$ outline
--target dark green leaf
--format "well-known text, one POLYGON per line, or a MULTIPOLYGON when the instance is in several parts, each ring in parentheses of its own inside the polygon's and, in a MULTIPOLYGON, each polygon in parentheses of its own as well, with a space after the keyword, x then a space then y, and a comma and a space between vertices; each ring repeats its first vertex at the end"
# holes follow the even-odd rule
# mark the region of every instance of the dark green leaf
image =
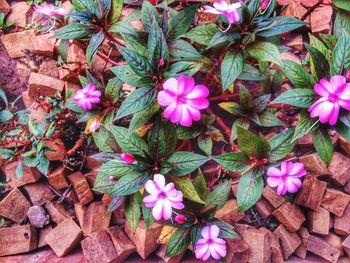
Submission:
POLYGON ((238 145, 242 151, 248 155, 249 156, 255 155, 257 159, 267 158, 270 152, 270 147, 268 143, 264 137, 262 136, 258 136, 247 130, 238 126, 237 129, 238 145))
POLYGON ((309 108, 315 100, 315 92, 311 89, 302 89, 298 88, 300 89, 294 89, 284 92, 273 101, 272 100, 271 104, 285 104, 303 108, 309 108))
POLYGON ((284 74, 291 82, 294 86, 296 88, 308 88, 313 89, 314 84, 316 83, 312 76, 300 65, 292 61, 286 60, 283 60, 284 66, 282 69, 284 74))
POLYGON ((192 152, 187 152, 180 151, 173 153, 167 160, 167 162, 171 164, 171 174, 175 176, 183 176, 192 172, 205 163, 208 159, 208 157, 197 154, 192 152))
POLYGON ((117 23, 121 15, 123 6, 123 0, 112 0, 111 5, 112 3, 111 11, 109 13, 109 18, 110 24, 114 24, 117 23))
POLYGON ((294 142, 300 138, 314 131, 319 128, 319 120, 316 118, 311 119, 308 112, 305 111, 300 114, 298 122, 296 127, 295 128, 294 134, 291 142, 294 142))
POLYGON ((98 167, 98 172, 101 173, 106 174, 110 176, 116 176, 120 177, 131 173, 136 167, 133 165, 128 165, 121 161, 119 157, 116 158, 105 163, 99 168, 98 167))
POLYGON ((132 194, 136 192, 144 186, 144 185, 150 177, 151 176, 147 173, 129 173, 120 178, 114 186, 112 191, 112 195, 114 196, 116 195, 123 196, 132 194))
POLYGON ((160 107, 158 103, 154 103, 148 108, 144 110, 134 114, 132 119, 129 125, 129 132, 134 132, 143 125, 147 123, 155 114, 159 109, 160 107))
POLYGON ((227 153, 219 156, 215 156, 213 159, 218 163, 224 167, 226 169, 231 170, 229 171, 239 172, 243 171, 248 168, 248 165, 244 163, 249 159, 246 155, 240 152, 230 152, 232 153, 227 153))
POLYGON ((269 111, 265 111, 258 115, 260 124, 261 127, 268 127, 283 126, 284 124, 281 120, 276 117, 275 114, 269 111))
POLYGON ((169 71, 165 73, 164 76, 166 79, 168 78, 175 77, 176 78, 181 74, 188 76, 192 76, 198 72, 202 67, 202 63, 198 61, 178 61, 178 62, 171 64, 168 70, 169 71))
POLYGON ((128 84, 131 86, 136 87, 151 85, 153 83, 152 79, 147 76, 146 77, 142 76, 140 76, 133 71, 128 65, 120 65, 122 66, 118 66, 110 68, 110 69, 119 79, 128 84))
POLYGON ((283 158, 289 154, 293 149, 295 144, 295 141, 294 143, 290 142, 292 141, 293 134, 293 130, 289 129, 277 134, 278 135, 273 136, 269 142, 271 149, 271 153, 269 159, 272 161, 277 161, 283 158))
POLYGON ((338 39, 345 33, 350 34, 350 18, 348 12, 347 12, 343 10, 338 10, 334 23, 334 34, 337 38, 338 39))
POLYGON ((176 189, 177 189, 182 192, 184 197, 194 202, 202 204, 206 204, 205 203, 201 198, 195 188, 191 181, 188 177, 181 177, 171 176, 171 180, 174 182, 176 189))
POLYGON ((74 24, 69 24, 57 30, 54 36, 55 37, 61 39, 85 39, 89 37, 94 30, 94 28, 90 26, 85 24, 73 23, 74 24))
POLYGON ((152 29, 153 20, 155 19, 158 23, 159 19, 159 15, 156 8, 149 2, 147 1, 143 1, 141 12, 141 21, 144 29, 148 32, 152 29))
POLYGON ((176 58, 190 58, 197 59, 202 57, 202 56, 192 45, 185 41, 178 39, 180 40, 176 40, 169 43, 169 47, 170 55, 176 58))
POLYGON ((266 37, 270 37, 283 34, 284 33, 288 32, 301 27, 305 25, 306 24, 302 21, 298 19, 290 17, 284 16, 280 16, 274 19, 273 26, 269 26, 268 29, 261 31, 256 34, 259 36, 266 37))
POLYGON ((166 252, 167 256, 172 257, 174 257, 178 255, 187 249, 189 245, 191 240, 190 238, 190 234, 191 228, 178 228, 171 236, 168 243, 166 248, 166 252))
POLYGON ((254 58, 260 62, 271 62, 281 67, 283 67, 283 63, 278 49, 277 46, 271 43, 267 42, 255 42, 247 47, 246 50, 249 55, 254 58))
POLYGON ((333 0, 333 3, 336 7, 350 12, 350 2, 347 0, 333 0))
POLYGON ((327 60, 324 56, 319 50, 314 47, 307 44, 305 44, 306 49, 309 51, 310 59, 310 65, 311 71, 313 75, 316 79, 317 81, 323 78, 324 78, 328 77, 329 73, 329 64, 327 60))
POLYGON ((331 75, 341 75, 345 73, 346 71, 350 69, 350 49, 349 51, 350 43, 350 36, 344 34, 344 35, 340 37, 336 45, 332 54, 331 67, 331 75))
POLYGON ((245 63, 242 72, 238 78, 240 80, 244 80, 259 81, 263 80, 266 78, 259 70, 254 67, 250 65, 245 63))
POLYGON ((323 161, 328 165, 329 165, 332 159, 334 148, 333 150, 332 140, 328 133, 325 129, 316 129, 312 134, 312 135, 314 146, 318 154, 323 161))
POLYGON ((219 31, 212 37, 212 38, 208 44, 207 49, 230 43, 230 42, 234 42, 240 39, 241 37, 239 33, 226 33, 219 31))
POLYGON ((241 52, 237 52, 229 51, 225 56, 222 62, 221 67, 221 76, 223 89, 225 90, 232 85, 237 78, 239 76, 240 76, 243 70, 244 62, 243 54, 241 52))
POLYGON ((122 205, 125 199, 125 197, 123 196, 114 196, 108 207, 107 212, 110 213, 117 209, 118 208, 122 205))
POLYGON ((103 32, 101 31, 93 34, 91 38, 88 46, 86 50, 86 57, 88 65, 91 66, 92 61, 93 57, 102 43, 103 43, 105 36, 103 32))
POLYGON ((170 17, 167 35, 167 39, 176 39, 186 32, 187 32, 191 25, 198 7, 198 5, 197 4, 193 4, 188 7, 174 15, 170 17))
POLYGON ((210 136, 199 136, 198 139, 198 146, 201 150, 202 151, 208 156, 210 156, 212 152, 213 141, 212 140, 210 136))
POLYGON ((219 237, 222 238, 226 239, 229 238, 235 238, 239 237, 239 236, 230 225, 219 219, 216 219, 210 222, 211 223, 217 225, 220 229, 219 237))
POLYGON ((204 24, 195 27, 185 34, 180 37, 183 37, 189 39, 193 42, 199 43, 199 44, 207 46, 213 37, 218 31, 217 25, 213 24, 204 24))
POLYGON ((167 65, 169 60, 169 52, 166 40, 164 35, 161 29, 158 25, 154 18, 153 20, 152 26, 149 32, 148 43, 147 45, 149 57, 153 64, 154 65, 158 65, 158 64, 162 58, 164 60, 164 64, 167 65))
POLYGON ((122 86, 123 82, 118 78, 116 77, 111 79, 110 79, 107 84, 105 91, 105 96, 113 102, 116 102, 118 99, 120 94, 120 90, 122 86))
POLYGON ((139 201, 139 197, 137 195, 140 193, 137 193, 133 195, 126 198, 125 203, 125 216, 128 223, 133 231, 136 231, 140 218, 141 214, 139 201))
POLYGON ((193 183, 194 187, 195 187, 196 191, 202 200, 205 200, 207 197, 209 193, 208 194, 208 189, 205 178, 200 168, 199 170, 198 168, 198 172, 193 183))
POLYGON ((213 209, 219 209, 224 206, 229 196, 229 194, 231 190, 231 182, 228 180, 221 184, 214 190, 208 195, 205 201, 206 205, 206 211, 210 211, 213 209))

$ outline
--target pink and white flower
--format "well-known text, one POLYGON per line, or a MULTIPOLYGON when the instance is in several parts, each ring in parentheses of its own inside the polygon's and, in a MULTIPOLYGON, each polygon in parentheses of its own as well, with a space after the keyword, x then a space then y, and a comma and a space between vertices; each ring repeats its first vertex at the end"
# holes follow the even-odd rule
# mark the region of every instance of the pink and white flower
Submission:
POLYGON ((310 117, 313 118, 318 116, 321 123, 325 123, 329 122, 330 125, 335 125, 337 121, 339 115, 340 107, 350 111, 350 83, 346 83, 346 77, 339 75, 335 75, 329 81, 324 79, 314 85, 314 91, 322 97, 316 101, 308 110, 310 113, 310 117))
POLYGON ((306 174, 306 171, 303 164, 299 162, 294 163, 287 161, 282 161, 280 169, 274 167, 270 167, 267 172, 268 177, 267 182, 270 187, 277 187, 277 193, 280 195, 284 195, 288 192, 290 193, 294 193, 298 191, 302 184, 300 178, 306 174))
POLYGON ((143 200, 144 204, 149 208, 153 207, 152 212, 153 215, 156 220, 160 220, 162 218, 166 220, 170 219, 172 215, 172 208, 179 209, 184 209, 183 199, 183 195, 181 191, 176 190, 173 183, 166 184, 164 176, 160 174, 155 174, 153 180, 148 180, 145 185, 145 189, 150 195, 146 196, 143 200))
POLYGON ((67 13, 65 9, 58 7, 52 4, 47 4, 45 5, 36 5, 34 6, 34 10, 35 12, 40 13, 44 15, 51 16, 65 16, 67 13))
POLYGON ((212 226, 206 226, 201 230, 201 234, 203 238, 198 240, 196 243, 195 248, 195 252, 196 258, 205 261, 211 256, 218 261, 221 257, 225 257, 227 252, 226 251, 226 242, 223 238, 218 238, 220 231, 219 227, 215 225, 210 225, 212 226))
POLYGON ((100 101, 101 91, 97 90, 95 85, 91 83, 88 83, 84 89, 78 90, 76 94, 73 99, 79 107, 85 110, 91 110, 94 104, 98 104, 100 101))
POLYGON ((238 2, 236 3, 230 4, 229 0, 218 0, 214 2, 213 7, 208 5, 204 6, 205 11, 203 12, 221 15, 225 16, 230 24, 236 23, 240 21, 240 17, 238 12, 237 9, 239 9, 242 5, 242 4, 238 2))
POLYGON ((126 164, 133 164, 135 162, 135 158, 133 154, 122 152, 124 153, 121 153, 120 157, 123 163, 124 162, 126 164))
POLYGON ((195 80, 191 77, 187 77, 181 74, 178 79, 172 78, 165 81, 163 85, 164 90, 159 92, 157 97, 158 103, 162 106, 166 106, 164 113, 164 117, 168 119, 173 123, 178 123, 183 126, 191 126, 193 120, 197 121, 201 119, 200 110, 209 107, 209 101, 205 98, 209 95, 209 91, 207 87, 203 85, 195 85, 195 80))

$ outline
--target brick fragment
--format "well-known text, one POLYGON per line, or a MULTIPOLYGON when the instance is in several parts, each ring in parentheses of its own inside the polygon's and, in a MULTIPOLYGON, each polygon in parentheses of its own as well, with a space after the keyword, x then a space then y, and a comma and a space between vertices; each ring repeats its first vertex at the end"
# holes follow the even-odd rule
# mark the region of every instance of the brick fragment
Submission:
POLYGON ((327 173, 327 169, 326 165, 321 159, 317 153, 312 153, 314 154, 304 155, 299 158, 300 162, 302 162, 307 170, 317 175, 319 175, 327 173))
POLYGON ((46 238, 47 236, 52 230, 53 229, 51 225, 48 225, 44 228, 36 230, 38 231, 38 248, 40 248, 48 245, 46 241, 46 238))
POLYGON ((341 237, 333 233, 330 233, 326 236, 322 237, 323 240, 330 245, 335 248, 342 252, 342 242, 343 242, 341 237))
POLYGON ((343 242, 342 244, 343 248, 343 249, 348 256, 350 257, 350 234, 343 242))
POLYGON ((79 200, 80 204, 85 205, 92 201, 93 199, 93 195, 91 191, 88 183, 86 179, 82 173, 80 172, 76 172, 68 176, 73 186, 75 192, 79 200))
POLYGON ((32 183, 34 184, 29 184, 24 186, 24 190, 25 190, 28 196, 30 202, 34 205, 43 205, 50 201, 54 198, 54 196, 51 190, 46 183, 32 183))
POLYGON ((47 56, 52 57, 54 53, 54 51, 56 39, 52 38, 49 38, 54 34, 41 34, 43 35, 38 35, 32 38, 32 41, 34 49, 39 55, 47 56))
POLYGON ((53 171, 54 172, 49 172, 48 176, 48 180, 49 184, 58 189, 64 189, 68 187, 68 182, 66 178, 68 172, 65 168, 64 166, 60 166, 60 167, 53 171))
POLYGON ((136 248, 134 244, 126 235, 124 231, 121 227, 117 226, 113 226, 106 229, 109 234, 114 245, 114 247, 118 256, 117 258, 118 262, 122 262, 128 257, 136 251, 136 248))
POLYGON ((282 205, 272 213, 273 216, 286 227, 289 232, 295 232, 300 228, 302 224, 305 220, 305 217, 302 211, 296 206, 288 202, 286 202, 282 205))
POLYGON ((56 92, 61 93, 63 91, 64 87, 64 81, 57 79, 44 75, 33 72, 32 72, 29 79, 29 96, 34 97, 38 96, 47 97, 45 96, 54 97, 56 93, 56 92))
POLYGON ((299 257, 301 258, 305 258, 307 253, 306 246, 307 248, 308 239, 310 235, 308 231, 305 227, 301 227, 297 232, 299 236, 300 237, 302 242, 299 246, 295 251, 294 253, 299 257))
POLYGON ((170 257, 166 255, 166 245, 160 245, 156 253, 158 257, 160 257, 164 263, 180 263, 184 253, 185 253, 185 251, 174 257, 170 257))
POLYGON ((0 203, 0 216, 2 216, 12 220, 13 221, 17 223, 22 223, 23 221, 26 217, 27 212, 31 206, 29 202, 26 198, 21 192, 18 188, 14 188, 0 203))
POLYGON ((328 188, 325 195, 322 200, 321 205, 326 209, 337 216, 340 217, 342 216, 350 200, 350 195, 344 193, 338 190, 328 188))
POLYGON ((238 211, 238 205, 236 200, 234 199, 229 199, 222 208, 216 211, 215 216, 217 218, 221 219, 229 224, 231 224, 239 221, 246 215, 243 213, 238 211))
POLYGON ((279 225, 279 226, 274 232, 279 238, 281 242, 282 249, 285 261, 286 260, 287 260, 294 251, 301 245, 302 241, 298 235, 297 233, 292 233, 287 230, 283 225, 279 225))
POLYGON ((332 160, 328 168, 328 172, 331 176, 332 180, 337 184, 343 186, 349 181, 350 160, 349 158, 339 153, 335 152, 333 156, 332 160))
POLYGON ((105 230, 109 227, 111 217, 111 213, 107 213, 107 207, 101 202, 94 202, 89 204, 84 215, 82 229, 84 236, 87 236, 95 232, 97 232, 105 230))
POLYGON ((243 240, 248 244, 249 250, 249 262, 256 263, 270 263, 271 261, 271 238, 269 234, 266 230, 256 229, 249 229, 244 232, 243 236, 243 240))
POLYGON ((261 218, 265 219, 264 220, 268 219, 271 215, 274 209, 272 205, 267 201, 263 198, 261 198, 254 206, 261 218))
POLYGON ((45 75, 58 79, 59 77, 59 73, 58 68, 54 59, 45 59, 42 63, 38 72, 40 74, 45 75))
POLYGON ((37 248, 37 236, 36 229, 29 225, 24 225, 22 226, 17 226, 2 228, 0 228, 0 256, 12 255, 31 251, 37 248))
POLYGON ((30 6, 25 2, 12 2, 11 5, 11 13, 7 16, 6 21, 7 24, 14 22, 15 25, 19 27, 24 27, 27 23, 27 15, 29 14, 30 10, 30 6))
POLYGON ((301 188, 298 193, 295 202, 297 204, 311 209, 315 211, 319 209, 321 202, 327 187, 327 183, 319 180, 316 178, 310 177, 306 177, 301 188))
POLYGON ((308 211, 308 215, 309 231, 312 233, 322 235, 327 235, 329 234, 330 216, 330 212, 324 208, 320 207, 318 211, 314 211, 310 210, 308 211))
POLYGON ((40 172, 34 167, 30 167, 24 166, 24 170, 22 175, 18 180, 16 173, 16 169, 18 164, 17 160, 16 162, 12 162, 8 164, 5 168, 5 172, 6 176, 10 178, 9 185, 13 188, 20 187, 28 184, 33 183, 39 180, 41 176, 40 172))
POLYGON ((53 250, 58 257, 61 257, 65 255, 78 245, 82 237, 82 232, 78 225, 74 221, 72 218, 67 218, 56 226, 46 237, 46 241, 53 250))
POLYGON ((340 235, 349 235, 350 233, 350 204, 348 204, 341 217, 335 216, 334 223, 334 232, 340 235))
POLYGON ((313 253, 330 262, 337 262, 337 261, 340 256, 340 251, 329 244, 320 238, 316 237, 317 236, 310 235, 307 246, 307 250, 313 253))
POLYGON ((25 50, 33 50, 34 48, 32 44, 31 38, 35 35, 33 30, 27 30, 25 31, 8 34, 1 36, 1 40, 6 50, 11 58, 16 58, 25 57, 25 50))
POLYGON ((65 158, 66 150, 62 140, 58 138, 53 141, 46 141, 45 146, 46 147, 50 149, 44 153, 50 161, 61 161, 65 158))
POLYGON ((262 194, 265 199, 275 208, 277 208, 283 204, 286 200, 281 196, 276 193, 271 187, 267 186, 263 189, 263 193, 262 194))
POLYGON ((248 244, 241 239, 239 238, 234 238, 230 239, 226 239, 227 254, 226 258, 227 262, 243 263, 248 262, 249 256, 249 249, 248 244))
POLYGON ((52 221, 58 224, 62 222, 68 218, 70 218, 70 214, 66 211, 62 205, 54 202, 48 202, 47 204, 46 202, 45 208, 49 215, 52 221))
POLYGON ((9 5, 6 0, 0 0, 0 12, 5 14, 6 16, 11 10, 11 9, 9 5))

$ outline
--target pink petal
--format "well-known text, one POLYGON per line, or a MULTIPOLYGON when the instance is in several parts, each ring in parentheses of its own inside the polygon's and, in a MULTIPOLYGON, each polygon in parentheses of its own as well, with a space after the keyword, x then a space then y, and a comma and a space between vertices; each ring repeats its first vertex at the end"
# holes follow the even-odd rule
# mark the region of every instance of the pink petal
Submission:
POLYGON ((335 90, 331 83, 327 80, 323 79, 321 80, 320 80, 319 84, 323 86, 330 94, 334 94, 335 90))
POLYGON ((185 98, 190 99, 204 98, 208 96, 209 95, 209 91, 207 87, 203 85, 197 85, 188 93, 186 93, 185 98))
POLYGON ((331 125, 335 125, 337 121, 339 114, 340 107, 339 107, 338 103, 335 103, 329 119, 329 124, 331 125))
POLYGON ((90 97, 89 99, 92 104, 96 104, 100 102, 100 98, 90 97))
POLYGON ((166 91, 160 91, 158 94, 157 99, 158 103, 162 106, 167 106, 171 103, 175 101, 176 101, 176 97, 173 94, 166 91))
POLYGON ((218 0, 216 1, 215 1, 213 5, 215 9, 216 8, 218 10, 223 11, 227 11, 229 7, 228 3, 226 2, 228 1, 222 0, 218 0))
POLYGON ((288 177, 286 181, 286 184, 287 190, 289 193, 293 193, 297 192, 300 187, 301 187, 302 183, 300 179, 293 177, 288 177))
POLYGON ((165 118, 169 119, 173 114, 176 109, 177 105, 177 101, 175 101, 170 104, 169 105, 164 111, 164 113, 163 113, 165 118))
POLYGON ((178 79, 178 95, 185 95, 189 93, 193 90, 194 86, 195 83, 193 78, 192 77, 188 77, 184 75, 180 75, 178 79))
POLYGON ((201 119, 201 115, 199 110, 191 107, 190 105, 186 105, 186 107, 190 114, 192 119, 196 121, 199 121, 201 119))
POLYGON ((304 165, 302 163, 298 162, 293 164, 293 168, 290 170, 289 174, 290 176, 299 177, 303 176, 307 173, 306 172, 304 168, 304 165))
POLYGON ((175 97, 177 94, 178 87, 178 83, 177 79, 173 78, 169 78, 171 79, 167 79, 163 84, 163 86, 164 90, 165 90, 169 93, 174 95, 175 97))
POLYGON ((346 78, 344 76, 338 75, 336 75, 331 77, 330 82, 332 85, 335 91, 337 92, 339 88, 342 88, 346 82, 346 78))
POLYGON ((184 209, 185 206, 184 205, 182 202, 174 202, 170 200, 169 201, 171 205, 171 207, 175 208, 176 209, 180 210, 184 209))
POLYGON ((281 177, 282 175, 280 170, 275 167, 270 167, 267 171, 267 175, 270 176, 277 177, 281 177))
POLYGON ((329 93, 330 94, 328 90, 323 86, 317 83, 317 84, 314 85, 314 91, 319 95, 323 97, 328 97, 329 93))
POLYGON ((171 182, 172 183, 168 183, 163 189, 163 191, 167 193, 167 195, 171 195, 172 192, 174 192, 174 196, 175 194, 176 196, 177 192, 175 188, 173 183, 171 182))
POLYGON ((201 259, 204 261, 207 261, 209 258, 211 254, 210 253, 210 249, 208 249, 206 253, 205 253, 201 259))
POLYGON ((154 177, 154 181, 158 187, 158 189, 162 189, 161 190, 165 187, 165 177, 163 175, 159 174, 155 174, 154 177))
POLYGON ((181 104, 177 104, 176 108, 175 109, 170 117, 170 121, 173 123, 176 123, 180 121, 182 114, 182 106, 181 104))
POLYGON ((192 118, 190 113, 187 109, 185 105, 181 105, 181 113, 182 111, 181 117, 179 123, 181 125, 186 127, 190 127, 192 124, 192 118))
POLYGON ((211 225, 210 228, 210 236, 213 240, 213 238, 217 238, 220 232, 220 228, 219 227, 215 225, 211 225))
MULTIPOLYGON (((337 90, 337 94, 341 100, 345 100, 350 101, 350 83, 347 84, 342 86, 345 88, 340 93, 340 95, 337 90)), ((350 73, 350 70, 349 71, 350 73)))
POLYGON ((219 238, 224 242, 222 243, 217 242, 217 240, 220 240, 218 239, 216 239, 214 243, 212 245, 217 253, 222 257, 225 257, 227 252, 226 250, 226 246, 225 243, 226 243, 223 239, 219 238))
POLYGON ((283 183, 283 179, 280 178, 282 177, 268 177, 267 180, 268 185, 271 187, 276 187, 282 183, 283 183))
POLYGON ((231 24, 234 23, 239 22, 240 20, 240 18, 238 13, 235 9, 234 11, 230 11, 226 16, 230 24, 231 22, 231 24))
POLYGON ((191 106, 192 107, 196 109, 204 109, 208 108, 209 104, 209 101, 206 99, 201 98, 197 99, 188 99, 186 100, 186 104, 191 106))
POLYGON ((219 255, 212 244, 208 246, 210 247, 209 248, 211 256, 215 259, 218 260, 221 258, 220 253, 219 255))
POLYGON ((150 195, 146 196, 143 200, 143 201, 146 207, 150 208, 154 206, 158 199, 158 195, 150 195))
POLYGON ((169 200, 165 199, 163 200, 163 204, 162 215, 163 219, 167 220, 171 218, 172 212, 172 208, 170 204, 169 200))
POLYGON ((206 226, 202 228, 201 233, 202 237, 207 240, 210 238, 210 227, 208 226, 206 226))
POLYGON ((322 104, 322 110, 320 112, 319 118, 321 123, 327 123, 332 116, 335 105, 334 103, 329 102, 325 102, 323 103, 322 104))
POLYGON ((152 195, 156 195, 160 193, 160 189, 158 187, 155 183, 154 181, 150 180, 148 180, 145 185, 145 189, 148 193, 152 195))
POLYGON ((208 5, 205 5, 204 7, 205 11, 203 12, 207 13, 218 14, 216 15, 222 14, 222 12, 217 10, 217 9, 214 8, 208 5))
MULTIPOLYGON (((322 98, 321 98, 311 105, 308 110, 309 112, 319 112, 322 108, 321 104, 329 100, 327 99, 329 98, 324 97, 322 98)), ((315 113, 314 114, 316 115, 314 117, 319 115, 315 113)), ((311 114, 312 116, 312 113, 311 114)))
POLYGON ((283 161, 281 164, 281 174, 284 175, 288 174, 288 162, 287 161, 283 161))
POLYGON ((339 99, 338 101, 338 105, 343 108, 349 111, 350 111, 350 98, 349 100, 345 100, 339 99))
POLYGON ((153 216, 156 220, 160 220, 162 218, 163 210, 163 199, 158 199, 158 200, 152 210, 152 214, 153 216))
POLYGON ((198 240, 195 247, 196 247, 195 250, 195 254, 197 259, 202 259, 205 254, 207 254, 208 251, 209 253, 209 245, 208 245, 206 240, 205 239, 202 239, 198 240))
POLYGON ((101 91, 100 90, 96 90, 91 92, 90 91, 90 96, 100 97, 101 95, 101 91))
POLYGON ((277 188, 277 193, 280 195, 285 195, 287 191, 287 187, 285 182, 282 182, 277 188))

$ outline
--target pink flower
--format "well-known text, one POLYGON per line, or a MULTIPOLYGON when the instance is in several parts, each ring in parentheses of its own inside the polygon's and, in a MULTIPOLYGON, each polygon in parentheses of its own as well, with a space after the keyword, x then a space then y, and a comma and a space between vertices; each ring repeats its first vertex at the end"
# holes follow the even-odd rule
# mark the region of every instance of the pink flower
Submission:
POLYGON ((90 132, 95 132, 99 129, 101 124, 100 121, 95 119, 92 123, 89 128, 90 132))
POLYGON ((263 10, 264 10, 268 7, 270 0, 262 0, 260 4, 260 8, 263 10))
POLYGON ((65 16, 67 12, 66 13, 65 9, 54 6, 56 5, 51 4, 48 4, 44 5, 35 5, 34 7, 34 11, 48 16, 65 16))
POLYGON ((208 107, 210 102, 205 98, 209 95, 209 91, 207 87, 203 85, 195 85, 194 79, 191 77, 187 77, 181 74, 178 79, 172 78, 165 81, 163 85, 164 90, 158 93, 158 103, 163 106, 167 106, 164 112, 164 117, 168 119, 173 123, 179 122, 180 125, 188 127, 192 125, 192 120, 197 121, 201 119, 200 109, 204 109, 208 107))
POLYGON ((179 209, 184 209, 183 199, 183 195, 181 191, 176 190, 173 183, 168 183, 170 184, 165 185, 165 179, 163 175, 159 174, 154 174, 154 180, 148 180, 145 185, 145 189, 150 195, 146 196, 143 201, 148 208, 153 207, 152 212, 155 219, 158 220, 162 218, 166 220, 170 219, 172 214, 172 208, 179 209))
POLYGON ((314 89, 317 94, 322 97, 314 103, 308 110, 311 118, 318 116, 321 123, 325 123, 329 122, 330 125, 335 125, 337 121, 339 113, 340 107, 350 111, 350 83, 346 83, 346 77, 339 75, 331 77, 330 81, 323 79, 318 83, 314 85, 314 89))
POLYGON ((126 164, 133 164, 135 161, 135 156, 134 158, 133 154, 122 152, 124 153, 121 153, 120 157, 123 163, 124 162, 126 164))
POLYGON ((184 224, 186 221, 186 217, 184 215, 180 214, 178 215, 176 215, 175 218, 176 223, 180 224, 184 224))
POLYGON ((297 192, 302 184, 301 180, 299 178, 305 175, 306 173, 305 169, 303 164, 299 162, 294 163, 286 161, 282 161, 280 170, 274 167, 270 167, 267 172, 268 177, 267 182, 269 186, 273 187, 277 187, 277 193, 282 196, 288 192, 293 193, 297 192))
POLYGON ((241 3, 235 3, 231 4, 230 5, 229 0, 217 0, 213 5, 213 7, 206 5, 204 6, 205 10, 204 12, 221 15, 225 16, 228 20, 230 24, 239 22, 240 18, 237 9, 241 7, 241 3))
POLYGON ((214 259, 218 260, 222 257, 226 257, 226 243, 224 239, 220 238, 218 238, 220 231, 219 227, 215 225, 210 225, 212 226, 206 226, 201 230, 201 234, 203 238, 198 240, 195 246, 195 252, 196 258, 205 261, 210 257, 210 254, 214 259))
POLYGON ((84 109, 85 110, 91 110, 94 103, 95 104, 96 104, 100 102, 101 91, 97 90, 95 85, 91 83, 90 83, 86 85, 86 87, 78 91, 77 92, 73 99, 79 107, 84 109))

